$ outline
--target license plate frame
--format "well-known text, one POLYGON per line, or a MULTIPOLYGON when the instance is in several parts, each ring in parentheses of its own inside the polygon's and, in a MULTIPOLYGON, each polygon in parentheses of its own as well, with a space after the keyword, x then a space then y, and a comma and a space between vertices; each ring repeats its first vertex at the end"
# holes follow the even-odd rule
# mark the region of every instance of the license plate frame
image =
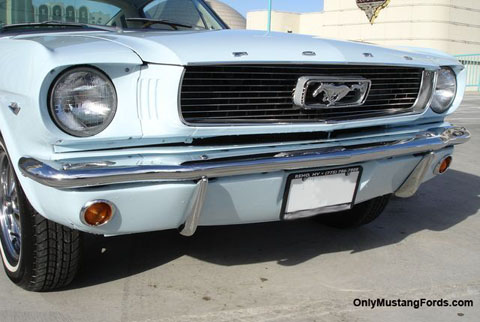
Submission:
POLYGON ((324 213, 329 213, 342 211, 351 209, 355 202, 359 187, 363 171, 363 166, 349 166, 346 167, 330 169, 314 170, 308 170, 300 172, 291 173, 287 178, 283 198, 280 219, 283 220, 290 220, 310 217, 324 213), (333 176, 346 175, 350 175, 353 173, 358 173, 357 176, 351 199, 349 198, 348 202, 340 204, 329 205, 297 211, 292 213, 287 212, 287 207, 291 193, 292 183, 295 180, 301 180, 303 181, 314 178, 314 179, 324 177, 333 176))

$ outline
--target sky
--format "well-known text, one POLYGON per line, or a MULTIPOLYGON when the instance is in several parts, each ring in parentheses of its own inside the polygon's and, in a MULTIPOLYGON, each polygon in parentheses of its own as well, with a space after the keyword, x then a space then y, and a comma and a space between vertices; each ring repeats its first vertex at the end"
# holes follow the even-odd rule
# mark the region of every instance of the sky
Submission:
MULTIPOLYGON (((274 10, 282 11, 299 12, 317 12, 323 10, 323 0, 272 0, 274 10)), ((248 11, 263 9, 266 9, 268 6, 268 0, 220 0, 225 3, 226 3, 234 8, 245 16, 248 11)))

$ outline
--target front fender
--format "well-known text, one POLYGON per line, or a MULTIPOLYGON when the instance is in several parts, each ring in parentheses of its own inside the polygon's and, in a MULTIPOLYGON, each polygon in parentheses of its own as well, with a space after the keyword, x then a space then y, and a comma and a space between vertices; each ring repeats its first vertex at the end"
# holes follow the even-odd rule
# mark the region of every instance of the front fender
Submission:
POLYGON ((137 111, 136 87, 143 62, 133 51, 121 45, 102 40, 79 35, 66 37, 51 34, 40 36, 29 36, 0 38, 0 54, 2 58, 0 62, 0 130, 17 174, 29 197, 28 185, 20 174, 17 164, 20 157, 26 154, 42 155, 48 159, 52 159, 53 145, 64 140, 78 140, 88 144, 89 140, 103 139, 107 142, 116 138, 140 138, 142 133, 137 111), (91 138, 75 138, 59 130, 49 116, 47 104, 48 92, 52 81, 65 69, 76 65, 92 65, 102 70, 109 75, 117 89, 119 101, 116 118, 105 131, 91 138), (9 106, 15 102, 20 109, 18 114, 13 113, 9 106))

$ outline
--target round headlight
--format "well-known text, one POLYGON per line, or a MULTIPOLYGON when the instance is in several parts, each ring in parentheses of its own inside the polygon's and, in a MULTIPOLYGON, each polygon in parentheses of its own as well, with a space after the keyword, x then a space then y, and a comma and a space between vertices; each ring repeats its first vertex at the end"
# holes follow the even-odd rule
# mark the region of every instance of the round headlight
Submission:
POLYGON ((448 110, 452 104, 455 98, 456 94, 457 87, 456 76, 454 72, 451 68, 447 67, 442 67, 437 73, 437 81, 436 88, 431 107, 434 112, 441 114, 448 110))
POLYGON ((51 88, 50 97, 50 113, 57 126, 63 131, 73 136, 82 137, 86 137, 95 135, 103 131, 111 122, 114 118, 117 106, 117 98, 115 89, 109 78, 101 72, 93 68, 83 67, 69 70, 60 76, 51 88))

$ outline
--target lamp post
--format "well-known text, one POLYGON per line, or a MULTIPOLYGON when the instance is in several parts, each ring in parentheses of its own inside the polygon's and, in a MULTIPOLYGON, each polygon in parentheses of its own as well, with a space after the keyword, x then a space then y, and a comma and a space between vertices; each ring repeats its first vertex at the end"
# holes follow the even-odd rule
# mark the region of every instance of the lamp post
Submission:
POLYGON ((272 10, 272 0, 267 0, 269 1, 268 8, 268 16, 267 29, 269 33, 271 30, 271 26, 272 10))

